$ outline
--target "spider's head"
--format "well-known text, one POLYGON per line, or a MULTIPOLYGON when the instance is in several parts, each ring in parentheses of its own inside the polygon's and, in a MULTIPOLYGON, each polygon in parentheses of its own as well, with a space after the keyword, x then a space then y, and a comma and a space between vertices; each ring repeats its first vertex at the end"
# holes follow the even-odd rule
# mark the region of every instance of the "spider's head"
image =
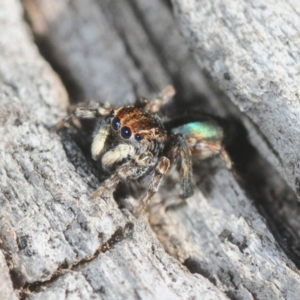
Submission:
POLYGON ((131 144, 135 148, 141 151, 153 151, 155 156, 162 149, 165 141, 167 137, 166 132, 162 123, 159 117, 155 114, 151 114, 147 112, 140 108, 133 106, 125 106, 114 110, 111 113, 111 126, 112 134, 122 143, 131 144))
POLYGON ((112 169, 127 160, 133 158, 137 155, 147 152, 151 152, 154 157, 159 157, 164 147, 167 140, 167 133, 160 119, 157 115, 146 112, 141 108, 134 106, 125 106, 112 110, 107 120, 106 124, 102 126, 95 136, 92 145, 92 155, 95 160, 101 159, 102 165, 105 169, 112 169))

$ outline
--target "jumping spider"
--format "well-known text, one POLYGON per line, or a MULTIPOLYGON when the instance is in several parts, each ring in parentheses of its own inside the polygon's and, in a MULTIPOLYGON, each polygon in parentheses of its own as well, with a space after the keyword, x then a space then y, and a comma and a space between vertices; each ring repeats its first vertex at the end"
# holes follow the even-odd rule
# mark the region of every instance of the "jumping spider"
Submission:
POLYGON ((73 117, 81 119, 97 119, 97 124, 94 131, 91 149, 92 158, 97 161, 101 161, 102 167, 111 174, 91 196, 98 199, 105 191, 113 192, 121 181, 128 181, 146 178, 149 182, 147 191, 142 200, 137 212, 141 212, 148 203, 153 195, 157 192, 163 176, 167 173, 171 165, 176 161, 180 161, 181 189, 181 197, 185 199, 193 195, 192 174, 192 158, 202 160, 219 154, 227 167, 231 168, 231 162, 223 146, 223 130, 213 119, 196 116, 188 116, 173 120, 165 121, 158 115, 160 109, 175 93, 173 86, 168 86, 157 98, 149 101, 145 100, 139 100, 133 105, 123 106, 116 108, 108 108, 102 105, 95 109, 77 107, 75 111, 58 124, 58 129, 73 117))

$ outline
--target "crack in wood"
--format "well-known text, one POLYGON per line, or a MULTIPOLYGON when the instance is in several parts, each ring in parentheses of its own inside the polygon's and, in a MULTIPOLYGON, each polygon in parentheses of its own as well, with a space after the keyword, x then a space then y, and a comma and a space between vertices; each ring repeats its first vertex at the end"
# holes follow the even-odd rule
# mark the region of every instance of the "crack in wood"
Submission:
MULTIPOLYGON (((131 238, 134 228, 134 224, 131 222, 127 222, 124 227, 118 227, 105 244, 101 245, 93 254, 94 255, 87 256, 79 261, 73 263, 73 264, 69 265, 68 266, 66 262, 59 266, 56 270, 52 275, 50 279, 43 281, 39 281, 31 283, 26 283, 23 288, 19 290, 20 299, 22 300, 26 299, 26 297, 32 293, 36 293, 40 291, 42 287, 46 286, 54 282, 62 275, 66 272, 77 270, 81 267, 97 258, 99 255, 104 253, 108 251, 115 245, 125 240, 126 239, 131 238)), ((13 284, 16 280, 16 273, 11 271, 11 277, 13 284)))

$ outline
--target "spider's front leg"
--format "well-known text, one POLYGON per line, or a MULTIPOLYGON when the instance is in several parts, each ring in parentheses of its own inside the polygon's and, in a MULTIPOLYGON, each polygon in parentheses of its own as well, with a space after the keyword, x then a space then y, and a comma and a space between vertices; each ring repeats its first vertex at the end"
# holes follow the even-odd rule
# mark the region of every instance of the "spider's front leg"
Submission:
POLYGON ((159 160, 157 165, 153 172, 148 189, 145 195, 142 200, 142 202, 139 206, 136 212, 136 214, 138 214, 142 212, 148 204, 154 194, 157 192, 161 182, 163 175, 165 175, 168 171, 170 167, 170 160, 166 157, 161 157, 159 160))
POLYGON ((182 134, 176 134, 171 137, 171 142, 169 150, 167 156, 170 160, 172 164, 179 155, 180 159, 180 166, 181 186, 181 198, 185 199, 193 195, 193 182, 192 177, 193 179, 192 168, 192 160, 190 150, 186 141, 182 134))
POLYGON ((157 113, 163 105, 165 105, 175 94, 176 93, 174 87, 171 85, 169 85, 159 94, 157 98, 149 100, 143 99, 138 99, 136 103, 137 106, 141 106, 148 112, 153 113, 157 113))
POLYGON ((96 108, 80 107, 76 107, 76 108, 73 113, 70 114, 60 121, 56 126, 56 131, 60 130, 64 127, 66 123, 70 122, 73 118, 82 119, 94 119, 108 115, 111 111, 111 108, 110 108, 103 106, 99 106, 96 108))
POLYGON ((108 193, 111 195, 115 190, 118 184, 122 181, 127 181, 139 178, 143 176, 149 169, 155 165, 156 161, 151 152, 146 152, 136 156, 132 159, 118 167, 114 173, 110 177, 104 181, 98 189, 93 193, 92 198, 94 199, 102 196, 108 193))

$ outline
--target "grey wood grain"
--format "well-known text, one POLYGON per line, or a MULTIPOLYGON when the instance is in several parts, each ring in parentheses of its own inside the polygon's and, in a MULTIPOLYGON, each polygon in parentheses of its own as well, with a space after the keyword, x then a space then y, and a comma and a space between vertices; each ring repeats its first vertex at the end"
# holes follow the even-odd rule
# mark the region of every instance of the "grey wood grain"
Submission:
POLYGON ((2 252, 0 252, 0 295, 2 299, 10 299, 14 300, 19 298, 14 294, 14 292, 10 276, 8 267, 4 256, 2 252))

